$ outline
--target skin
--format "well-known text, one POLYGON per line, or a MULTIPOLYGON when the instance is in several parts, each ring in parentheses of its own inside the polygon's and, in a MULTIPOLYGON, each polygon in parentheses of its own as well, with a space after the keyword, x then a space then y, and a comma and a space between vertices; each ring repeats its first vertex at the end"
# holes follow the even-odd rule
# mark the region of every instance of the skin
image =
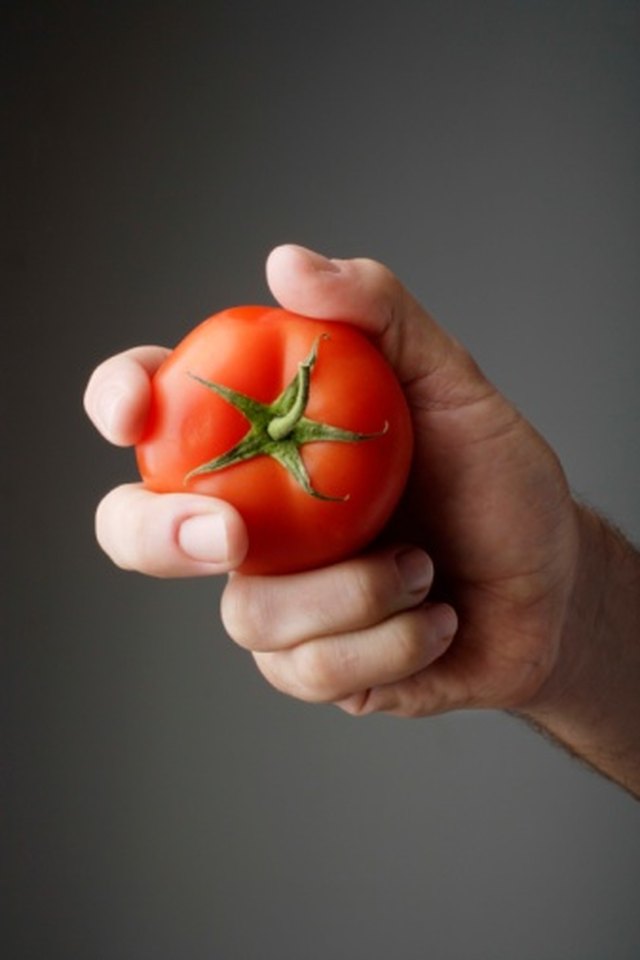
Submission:
MULTIPOLYGON (((371 336, 395 369, 412 411, 416 450, 406 498, 381 542, 357 557, 328 568, 283 577, 253 577, 234 573, 247 551, 247 536, 240 516, 225 502, 187 494, 154 494, 133 483, 110 492, 97 509, 97 537, 117 565, 157 576, 191 576, 229 573, 220 611, 229 636, 251 652, 260 671, 278 690, 306 701, 334 703, 353 716, 380 711, 411 718, 471 707, 501 709, 518 713, 633 793, 640 795, 640 563, 637 552, 614 530, 572 498, 561 464, 546 442, 485 377, 467 351, 435 322, 385 267, 371 260, 329 260, 303 248, 285 245, 272 252, 266 268, 271 291, 283 307, 309 317, 348 320, 371 336)), ((84 399, 88 414, 108 441, 131 446, 139 438, 149 399, 149 378, 167 353, 160 347, 140 347, 105 361, 92 376, 84 399)))

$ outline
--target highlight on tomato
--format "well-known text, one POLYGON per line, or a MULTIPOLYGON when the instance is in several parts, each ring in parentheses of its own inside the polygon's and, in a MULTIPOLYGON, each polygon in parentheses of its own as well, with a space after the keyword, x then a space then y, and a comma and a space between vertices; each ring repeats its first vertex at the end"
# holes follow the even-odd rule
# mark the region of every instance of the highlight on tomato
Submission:
POLYGON ((331 564, 360 550, 382 530, 399 502, 406 482, 412 455, 411 421, 404 394, 389 364, 371 341, 347 323, 313 320, 273 307, 235 307, 210 317, 189 333, 162 365, 153 378, 150 409, 143 437, 136 448, 138 467, 146 488, 158 492, 194 492, 221 498, 236 507, 248 527, 249 551, 240 571, 259 575, 292 572, 331 564))

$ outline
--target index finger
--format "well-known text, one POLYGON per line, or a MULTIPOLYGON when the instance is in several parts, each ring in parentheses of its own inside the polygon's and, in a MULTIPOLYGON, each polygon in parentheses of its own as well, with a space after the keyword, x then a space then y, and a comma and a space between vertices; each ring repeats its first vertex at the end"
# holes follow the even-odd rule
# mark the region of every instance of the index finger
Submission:
POLYGON ((108 440, 118 446, 131 446, 140 439, 146 418, 150 399, 150 385, 152 376, 170 352, 167 348, 159 346, 141 346, 127 350, 108 359, 99 365, 90 377, 84 396, 85 411, 98 430, 108 440))

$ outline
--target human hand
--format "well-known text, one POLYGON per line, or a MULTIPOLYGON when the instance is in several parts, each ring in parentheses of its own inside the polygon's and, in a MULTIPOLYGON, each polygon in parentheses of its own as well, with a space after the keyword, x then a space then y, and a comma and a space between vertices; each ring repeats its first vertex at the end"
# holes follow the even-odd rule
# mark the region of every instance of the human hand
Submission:
MULTIPOLYGON (((268 259, 268 279, 276 297, 284 307, 315 318, 348 320, 373 338, 395 368, 413 413, 416 449, 408 493, 387 537, 395 536, 395 543, 323 570, 274 578, 232 575, 223 594, 222 615, 230 636, 253 652, 259 668, 277 688, 307 700, 335 702, 353 714, 380 710, 409 715, 428 714, 465 706, 519 707, 533 697, 550 673, 557 657, 575 574, 577 546, 576 513, 561 470, 548 446, 484 377, 465 350, 436 325, 387 269, 369 260, 330 261, 297 247, 280 247, 268 259), (439 603, 426 602, 434 571, 427 550, 435 562, 439 603)), ((248 546, 240 516, 226 503, 191 494, 154 495, 138 484, 127 484, 108 494, 98 509, 96 525, 99 543, 119 566, 159 576, 191 576, 228 572, 240 564, 248 546)), ((104 362, 89 380, 85 402, 88 414, 107 439, 122 446, 139 440, 149 398, 149 378, 167 353, 160 347, 140 347, 104 362)))
MULTIPOLYGON (((300 247, 277 247, 267 263, 271 289, 284 308, 326 320, 347 319, 370 335, 391 362, 405 391, 413 416, 415 455, 406 495, 382 540, 361 555, 324 569, 280 577, 252 577, 234 573, 247 552, 247 533, 240 515, 227 503, 192 494, 152 494, 139 484, 123 485, 107 495, 97 510, 98 541, 119 566, 158 576, 194 576, 230 572, 222 600, 222 616, 231 637, 251 651, 261 672, 280 690, 308 701, 333 702, 354 715, 382 711, 405 716, 423 716, 463 707, 510 708, 543 729, 596 768, 640 797, 640 646, 640 554, 616 529, 572 499, 561 467, 549 446, 485 378, 467 352, 435 323, 386 268, 370 260, 330 261, 300 247)), ((168 352, 160 347, 139 347, 104 362, 92 376, 84 398, 88 414, 107 438, 119 445, 132 445, 141 437, 150 398, 150 377, 168 352)))
POLYGON ((260 670, 278 689, 306 700, 335 702, 352 714, 379 711, 416 716, 465 707, 526 708, 547 684, 559 657, 577 578, 579 559, 579 512, 571 498, 562 469, 548 445, 488 381, 465 350, 433 321, 385 267, 368 260, 328 261, 300 248, 282 247, 273 252, 267 266, 272 291, 283 306, 301 314, 326 319, 348 319, 375 340, 395 369, 412 410, 416 448, 409 489, 387 537, 395 535, 395 547, 372 551, 329 569, 275 578, 232 576, 223 594, 222 615, 229 635, 253 652, 260 670), (432 570, 427 551, 436 566, 438 603, 426 604, 432 570))

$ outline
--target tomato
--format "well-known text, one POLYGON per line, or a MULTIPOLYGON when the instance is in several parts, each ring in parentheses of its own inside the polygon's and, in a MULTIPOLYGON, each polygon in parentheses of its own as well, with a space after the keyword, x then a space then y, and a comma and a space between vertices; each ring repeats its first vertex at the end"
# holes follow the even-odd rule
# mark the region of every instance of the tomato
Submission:
POLYGON ((202 322, 175 348, 153 378, 150 411, 143 438, 136 448, 139 471, 147 488, 157 492, 191 491, 224 499, 236 507, 248 527, 249 551, 241 570, 248 573, 285 573, 326 565, 359 551, 381 531, 393 512, 404 489, 412 455, 412 434, 410 416, 403 392, 385 358, 365 336, 346 323, 311 320, 273 307, 237 307, 222 312, 202 322))

